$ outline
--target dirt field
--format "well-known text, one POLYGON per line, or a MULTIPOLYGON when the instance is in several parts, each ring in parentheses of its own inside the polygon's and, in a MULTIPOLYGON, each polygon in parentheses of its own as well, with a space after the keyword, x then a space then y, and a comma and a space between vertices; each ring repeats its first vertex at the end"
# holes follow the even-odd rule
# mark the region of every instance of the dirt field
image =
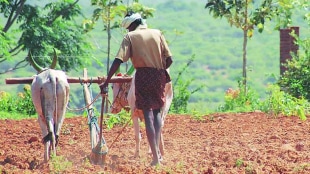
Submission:
MULTIPOLYGON (((309 120, 303 122, 296 117, 283 117, 273 118, 262 113, 241 113, 239 114, 217 114, 205 116, 202 121, 194 120, 190 116, 180 115, 167 115, 164 131, 166 152, 162 167, 150 167, 151 156, 147 153, 148 149, 144 128, 143 127, 142 153, 139 159, 133 158, 134 152, 134 143, 133 128, 128 126, 106 156, 106 165, 102 167, 90 164, 87 159, 91 152, 87 119, 81 116, 65 119, 58 149, 59 158, 49 163, 43 163, 43 146, 41 142, 40 130, 36 119, 27 119, 19 121, 9 120, 0 120, 0 173, 127 173, 225 173, 310 173, 310 133, 309 120)), ((108 144, 112 142, 123 127, 116 127, 111 130, 104 130, 104 135, 108 144)))

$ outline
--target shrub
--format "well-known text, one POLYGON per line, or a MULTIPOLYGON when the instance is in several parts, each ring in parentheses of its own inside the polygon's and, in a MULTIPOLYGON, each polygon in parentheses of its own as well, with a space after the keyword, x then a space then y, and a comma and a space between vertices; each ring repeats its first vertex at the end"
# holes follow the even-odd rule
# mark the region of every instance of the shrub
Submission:
POLYGON ((189 90, 189 87, 194 80, 195 79, 191 79, 184 81, 182 78, 183 73, 184 73, 194 60, 195 59, 195 55, 193 55, 188 61, 186 65, 178 72, 178 75, 176 79, 173 83, 173 94, 174 92, 172 103, 170 109, 173 113, 187 113, 187 108, 190 97, 193 93, 197 92, 202 89, 205 85, 202 85, 198 87, 193 90, 189 90))
POLYGON ((305 50, 303 54, 299 53, 298 55, 292 55, 292 60, 288 61, 287 64, 284 65, 287 69, 283 75, 281 77, 278 82, 278 83, 282 90, 297 98, 304 98, 308 100, 310 100, 310 50, 310 38, 303 40, 300 39, 295 36, 297 35, 293 35, 296 39, 298 43, 298 44, 301 48, 301 50, 305 50))
POLYGON ((268 97, 265 101, 261 103, 261 110, 264 112, 272 114, 276 116, 277 115, 282 114, 288 116, 299 116, 301 120, 305 120, 306 118, 306 114, 309 112, 305 109, 309 107, 309 102, 303 98, 299 99, 283 91, 281 91, 279 86, 277 85, 269 85, 268 88, 268 93, 269 93, 268 97))
POLYGON ((31 90, 30 85, 25 85, 24 88, 24 92, 21 92, 16 95, 17 96, 12 96, 12 95, 6 92, 2 91, 0 91, 0 108, 2 111, 11 112, 16 112, 26 114, 30 116, 36 113, 34 106, 32 102, 31 94, 31 90))
POLYGON ((253 111, 257 109, 259 109, 259 102, 260 104, 259 98, 257 93, 248 86, 248 88, 246 92, 245 93, 244 88, 241 82, 242 81, 238 81, 238 89, 235 89, 235 90, 231 88, 228 89, 225 94, 224 105, 220 105, 217 110, 221 112, 229 112, 227 111, 234 112, 244 112, 253 111))
POLYGON ((244 89, 241 84, 241 80, 239 83, 239 88, 235 90, 230 88, 226 92, 225 97, 225 101, 224 105, 220 105, 218 108, 218 112, 248 112, 257 110, 277 116, 281 114, 287 116, 298 116, 302 120, 306 120, 306 115, 310 112, 306 109, 310 106, 308 101, 303 98, 297 98, 283 91, 281 91, 279 86, 275 84, 268 86, 267 91, 268 95, 266 99, 261 101, 258 97, 257 93, 248 86, 247 93, 240 89, 244 89))

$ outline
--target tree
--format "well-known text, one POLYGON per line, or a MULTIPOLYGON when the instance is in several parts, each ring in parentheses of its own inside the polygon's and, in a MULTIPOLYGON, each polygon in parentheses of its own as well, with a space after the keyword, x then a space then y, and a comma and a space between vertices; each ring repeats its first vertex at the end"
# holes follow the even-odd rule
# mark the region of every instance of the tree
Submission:
POLYGON ((146 7, 141 4, 137 3, 140 1, 136 0, 133 0, 132 4, 129 5, 129 0, 128 0, 126 6, 123 2, 123 0, 91 0, 92 5, 97 7, 93 12, 92 18, 87 20, 84 20, 83 24, 85 32, 89 32, 94 29, 95 26, 98 21, 98 20, 102 19, 103 25, 103 30, 107 32, 108 40, 106 54, 107 52, 107 74, 108 72, 110 67, 111 47, 111 30, 115 29, 120 28, 120 25, 121 21, 124 17, 128 11, 139 12, 144 19, 146 19, 149 17, 153 16, 154 9, 146 7))
MULTIPOLYGON (((35 60, 40 66, 45 67, 49 66, 52 60, 49 55, 53 53, 53 48, 55 48, 57 52, 59 60, 58 62, 61 69, 68 71, 81 66, 85 60, 86 55, 89 57, 90 44, 87 43, 81 25, 74 20, 81 15, 81 9, 78 4, 78 0, 65 0, 45 4, 43 7, 29 3, 25 0, 0 0, 0 14, 4 16, 5 22, 3 26, 0 23, 0 63, 2 63, 16 58, 21 53, 26 52, 26 56, 31 52, 35 60)), ((11 67, 1 72, 0 74, 6 73, 29 65, 27 56, 21 60, 16 61, 15 65, 12 69, 11 67)))
POLYGON ((247 43, 249 38, 253 36, 254 29, 256 26, 260 34, 263 30, 266 19, 272 19, 276 7, 272 6, 273 0, 265 0, 256 8, 253 7, 254 3, 254 0, 208 0, 208 2, 205 6, 205 8, 209 9, 209 12, 212 13, 214 18, 219 18, 225 17, 228 21, 231 26, 235 26, 236 28, 240 28, 243 32, 243 67, 242 71, 243 83, 245 93, 246 93, 247 83, 247 43))

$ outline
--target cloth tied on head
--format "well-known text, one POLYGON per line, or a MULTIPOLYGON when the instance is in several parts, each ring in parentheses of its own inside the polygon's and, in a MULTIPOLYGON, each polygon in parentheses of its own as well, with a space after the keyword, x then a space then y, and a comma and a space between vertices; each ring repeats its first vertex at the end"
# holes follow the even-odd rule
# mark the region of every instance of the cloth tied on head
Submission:
POLYGON ((122 22, 122 24, 121 24, 123 28, 127 29, 130 25, 131 23, 138 19, 142 19, 141 15, 139 13, 135 13, 130 16, 125 17, 122 22))

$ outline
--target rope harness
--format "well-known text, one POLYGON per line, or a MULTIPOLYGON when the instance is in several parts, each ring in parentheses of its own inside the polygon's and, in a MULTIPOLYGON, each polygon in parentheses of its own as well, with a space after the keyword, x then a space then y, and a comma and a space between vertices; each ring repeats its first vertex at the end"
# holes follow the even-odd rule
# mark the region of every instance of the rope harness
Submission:
MULTIPOLYGON (((127 111, 131 110, 128 104, 127 98, 128 94, 128 90, 130 87, 130 83, 122 83, 115 98, 111 104, 111 102, 107 97, 107 101, 109 102, 111 108, 113 109, 117 109, 118 108, 114 105, 117 103, 123 108, 127 111), (123 93, 125 93, 125 95, 119 95, 123 93), (119 101, 121 102, 116 102, 119 101)), ((68 104, 67 106, 67 109, 71 111, 80 111, 86 109, 90 106, 95 102, 96 102, 101 95, 101 93, 98 93, 94 99, 88 104, 80 108, 73 108, 75 109, 69 108, 68 104)))

